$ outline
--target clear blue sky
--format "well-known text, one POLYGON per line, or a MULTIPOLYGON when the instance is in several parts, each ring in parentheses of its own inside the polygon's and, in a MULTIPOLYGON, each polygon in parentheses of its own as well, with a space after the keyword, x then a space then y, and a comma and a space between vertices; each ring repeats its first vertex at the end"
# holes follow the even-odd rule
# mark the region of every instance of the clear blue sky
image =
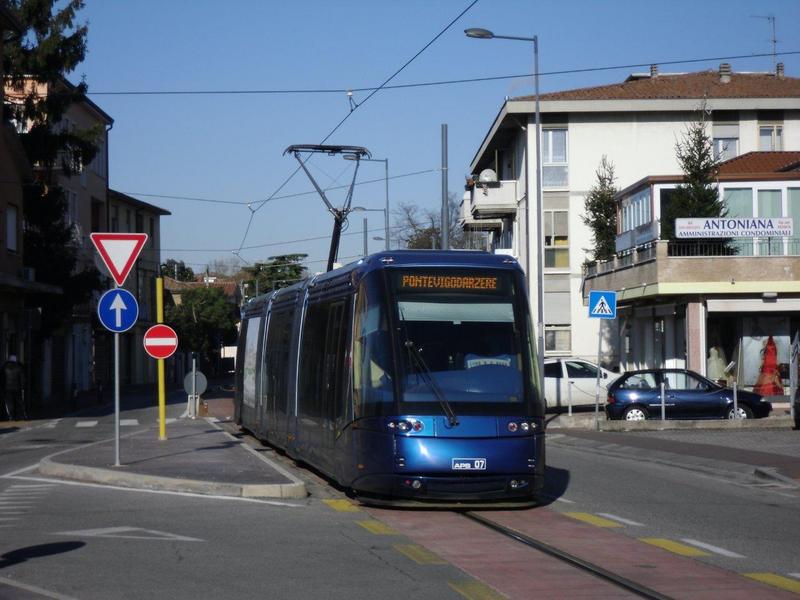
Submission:
MULTIPOLYGON (((212 259, 229 259, 240 246, 263 246, 242 250, 241 256, 251 262, 284 253, 305 252, 312 270, 324 270, 333 220, 301 171, 271 201, 257 211, 245 239, 250 212, 247 206, 144 196, 150 194, 257 203, 271 196, 297 167, 296 159, 282 153, 291 144, 318 144, 350 111, 346 93, 234 95, 91 95, 95 92, 232 90, 337 89, 377 87, 417 53, 470 4, 472 0, 308 0, 304 2, 181 0, 88 0, 80 18, 89 22, 88 59, 70 78, 85 75, 92 99, 116 120, 110 135, 110 186, 173 212, 162 220, 162 257, 183 260, 200 272, 212 259), (289 243, 314 236, 324 240, 289 243)), ((751 15, 775 15, 779 52, 800 51, 800 4, 797 0, 609 1, 480 0, 388 85, 524 74, 533 72, 532 45, 524 42, 468 39, 462 30, 481 26, 502 35, 539 36, 541 72, 772 52, 769 22, 751 15)), ((366 146, 376 159, 389 159, 390 178, 423 170, 429 173, 390 180, 392 207, 406 201, 427 209, 440 206, 440 124, 449 124, 449 188, 460 195, 471 160, 506 97, 532 93, 532 78, 379 91, 364 103, 369 92, 353 93, 360 105, 326 143, 366 146)), ((622 81, 633 69, 541 76, 541 92, 622 81)), ((355 187, 353 205, 380 208, 384 206, 383 163, 362 163, 358 179, 380 181, 355 187)), ((361 254, 363 217, 369 218, 370 238, 383 233, 382 213, 353 213, 339 253, 341 258, 361 254)), ((323 187, 350 183, 353 163, 322 155, 309 161, 311 171, 323 187)), ((772 57, 730 60, 735 71, 771 71, 772 57)), ((720 61, 660 67, 663 72, 715 69, 720 61)), ((800 76, 799 54, 780 57, 789 76, 800 76)), ((345 196, 331 191, 331 200, 339 206, 345 196)), ((384 242, 370 241, 370 251, 381 250, 384 242)))

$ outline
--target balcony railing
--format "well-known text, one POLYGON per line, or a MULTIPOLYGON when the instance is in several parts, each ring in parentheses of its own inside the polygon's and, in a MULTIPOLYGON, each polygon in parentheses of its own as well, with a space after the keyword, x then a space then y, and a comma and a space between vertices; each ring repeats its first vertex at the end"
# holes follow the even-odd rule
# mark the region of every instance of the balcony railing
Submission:
POLYGON ((800 238, 794 237, 777 237, 773 238, 739 239, 713 240, 673 240, 668 243, 668 256, 681 257, 695 256, 700 257, 727 256, 800 256, 800 238))
POLYGON ((485 184, 477 182, 471 192, 469 210, 472 216, 477 219, 488 218, 508 217, 516 213, 518 200, 517 195, 517 180, 505 180, 485 184))

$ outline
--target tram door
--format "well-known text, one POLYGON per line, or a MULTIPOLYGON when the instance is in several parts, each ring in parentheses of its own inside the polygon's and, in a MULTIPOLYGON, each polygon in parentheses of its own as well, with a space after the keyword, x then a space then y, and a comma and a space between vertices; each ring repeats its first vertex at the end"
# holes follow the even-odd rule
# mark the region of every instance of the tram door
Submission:
POLYGON ((348 349, 347 304, 343 299, 329 305, 322 368, 323 372, 322 407, 322 426, 320 432, 320 449, 330 473, 333 469, 335 461, 334 448, 337 430, 341 425, 345 409, 345 359, 348 349))

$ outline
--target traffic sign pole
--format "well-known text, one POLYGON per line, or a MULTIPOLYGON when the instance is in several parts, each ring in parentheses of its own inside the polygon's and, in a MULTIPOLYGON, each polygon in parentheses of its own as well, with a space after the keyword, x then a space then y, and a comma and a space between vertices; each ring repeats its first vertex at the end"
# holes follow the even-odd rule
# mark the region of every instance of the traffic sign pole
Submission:
MULTIPOLYGON (((617 300, 615 291, 591 290, 589 296, 589 318, 609 320, 616 319, 617 313, 617 300)), ((597 374, 595 396, 595 429, 599 429, 600 370, 602 346, 602 327, 598 326, 597 374)))
MULTIPOLYGON (((159 425, 159 440, 163 441, 167 439, 166 432, 165 384, 165 376, 164 359, 157 359, 158 386, 159 425)), ((156 279, 156 300, 157 324, 163 323, 163 280, 159 271, 159 275, 156 279)))
POLYGON ((120 459, 120 377, 119 354, 119 333, 114 333, 114 362, 115 382, 114 386, 115 392, 115 466, 121 466, 120 459))

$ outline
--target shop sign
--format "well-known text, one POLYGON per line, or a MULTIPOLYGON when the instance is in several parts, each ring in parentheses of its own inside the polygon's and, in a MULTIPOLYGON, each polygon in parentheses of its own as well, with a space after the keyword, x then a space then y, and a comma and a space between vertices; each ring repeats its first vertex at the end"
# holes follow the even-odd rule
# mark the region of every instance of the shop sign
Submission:
POLYGON ((752 238, 789 237, 793 236, 793 217, 763 217, 755 218, 738 217, 734 218, 679 218, 675 220, 675 237, 680 239, 701 238, 726 238, 739 237, 752 238))

